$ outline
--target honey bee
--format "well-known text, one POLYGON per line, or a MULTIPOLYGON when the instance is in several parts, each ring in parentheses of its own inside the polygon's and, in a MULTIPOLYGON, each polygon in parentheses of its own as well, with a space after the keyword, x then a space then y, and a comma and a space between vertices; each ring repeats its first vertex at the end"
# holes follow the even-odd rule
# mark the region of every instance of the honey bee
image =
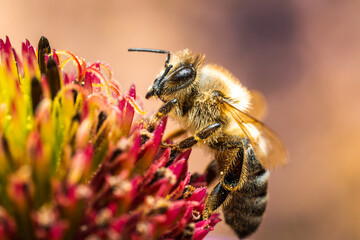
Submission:
POLYGON ((217 176, 218 182, 207 197, 203 214, 203 219, 208 219, 212 213, 222 206, 226 221, 240 238, 248 236, 258 228, 265 210, 267 201, 268 170, 274 167, 286 163, 287 155, 285 148, 282 143, 273 131, 265 125, 250 115, 258 109, 251 109, 253 93, 247 89, 229 72, 220 66, 211 64, 204 64, 204 55, 194 54, 188 49, 177 52, 171 56, 170 51, 139 48, 133 48, 128 51, 152 52, 167 54, 165 65, 146 94, 146 98, 156 97, 165 103, 151 119, 148 124, 148 130, 153 131, 155 125, 164 115, 169 115, 178 121, 184 129, 189 130, 193 135, 172 146, 172 153, 177 153, 182 150, 192 147, 196 144, 201 145, 211 151, 215 159, 207 169, 207 181, 212 182, 217 176))

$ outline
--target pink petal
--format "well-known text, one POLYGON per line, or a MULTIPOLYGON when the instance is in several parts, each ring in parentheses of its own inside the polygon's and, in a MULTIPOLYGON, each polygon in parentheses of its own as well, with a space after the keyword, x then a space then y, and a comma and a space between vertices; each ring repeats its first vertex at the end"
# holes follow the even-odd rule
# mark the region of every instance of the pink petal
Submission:
POLYGON ((157 197, 161 197, 165 198, 172 186, 172 184, 170 184, 168 179, 164 178, 163 178, 150 185, 151 186, 146 186, 146 191, 147 195, 151 195, 157 197))
POLYGON ((2 39, 0 39, 0 53, 2 54, 4 50, 5 45, 2 39))
POLYGON ((155 175, 156 170, 160 169, 160 168, 165 166, 167 161, 168 161, 170 154, 170 149, 166 149, 158 160, 152 163, 148 169, 145 173, 143 177, 144 181, 143 183, 144 185, 148 185, 152 180, 153 182, 154 173, 155 175))
POLYGON ((55 61, 56 62, 59 67, 60 65, 60 61, 55 49, 52 49, 52 56, 55 61))
POLYGON ((182 174, 184 177, 187 172, 188 164, 187 166, 187 161, 186 159, 182 159, 178 161, 169 166, 169 168, 173 173, 176 177, 178 179, 183 179, 179 177, 181 176, 182 174))
POLYGON ((192 238, 192 240, 201 240, 208 234, 209 230, 205 229, 199 229, 198 231, 197 229, 192 238))
POLYGON ((221 221, 221 220, 218 213, 214 214, 209 218, 210 219, 200 221, 195 224, 195 232, 193 238, 195 240, 200 240, 204 238, 208 233, 209 231, 213 231, 215 224, 221 221))
POLYGON ((189 173, 188 172, 184 180, 180 182, 180 183, 177 188, 170 193, 168 197, 169 197, 169 199, 174 201, 175 200, 181 197, 186 186, 190 182, 191 174, 189 173))
POLYGON ((170 209, 166 212, 167 220, 168 224, 169 223, 175 222, 182 218, 184 214, 185 214, 188 207, 186 201, 185 201, 179 200, 181 201, 174 202, 170 209))
MULTIPOLYGON (((135 111, 135 110, 131 103, 124 97, 124 99, 122 99, 126 102, 119 101, 118 108, 123 111, 122 112, 123 116, 122 117, 123 119, 121 123, 121 128, 124 136, 128 136, 132 123, 135 111)), ((134 95, 135 97, 135 89, 132 85, 129 91, 129 97, 133 98, 134 95)))
POLYGON ((68 227, 68 224, 65 222, 57 222, 57 223, 53 225, 50 231, 50 236, 49 236, 51 240, 58 240, 63 239, 64 235, 65 234, 68 227))
POLYGON ((155 156, 157 152, 164 132, 167 120, 165 117, 164 119, 162 119, 157 127, 154 132, 154 137, 148 140, 141 148, 139 156, 139 159, 136 164, 133 173, 136 174, 143 174, 148 168, 153 161, 155 156))
POLYGON ((206 192, 207 188, 205 187, 201 187, 203 188, 198 188, 194 190, 193 194, 188 198, 186 199, 189 201, 204 202, 206 198, 206 192))
POLYGON ((84 82, 84 87, 83 87, 86 94, 89 95, 93 92, 93 88, 91 79, 90 74, 91 73, 85 73, 84 82))
POLYGON ((30 46, 31 45, 28 39, 26 39, 25 42, 26 46, 30 46))
POLYGON ((136 85, 132 84, 129 91, 128 96, 129 96, 135 100, 136 98, 136 93, 135 86, 136 85))
POLYGON ((68 74, 64 74, 64 78, 63 81, 64 85, 66 85, 70 83, 70 80, 68 74))

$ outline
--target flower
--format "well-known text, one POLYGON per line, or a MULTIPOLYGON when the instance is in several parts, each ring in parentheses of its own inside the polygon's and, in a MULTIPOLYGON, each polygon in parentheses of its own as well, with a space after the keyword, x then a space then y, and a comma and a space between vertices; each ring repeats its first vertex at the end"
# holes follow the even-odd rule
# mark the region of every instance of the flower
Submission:
POLYGON ((146 119, 142 118, 142 111, 138 104, 134 85, 125 95, 120 91, 120 87, 112 78, 112 71, 108 65, 100 62, 89 64, 79 57, 69 51, 51 49, 48 39, 41 37, 37 50, 27 41, 22 44, 21 59, 12 47, 8 38, 4 41, 0 39, 0 223, 0 239, 189 239, 202 239, 220 219, 214 213, 207 221, 201 218, 207 190, 201 176, 197 178, 197 182, 193 184, 187 168, 187 163, 191 149, 181 153, 170 161, 170 149, 161 148, 162 138, 166 124, 166 118, 162 119, 152 133, 143 134, 146 130, 146 119))

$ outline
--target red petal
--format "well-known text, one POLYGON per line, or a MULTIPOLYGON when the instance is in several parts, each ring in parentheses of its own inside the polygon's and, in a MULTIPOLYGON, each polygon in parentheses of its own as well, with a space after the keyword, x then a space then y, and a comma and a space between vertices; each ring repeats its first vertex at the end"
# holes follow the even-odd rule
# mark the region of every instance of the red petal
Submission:
POLYGON ((143 174, 149 167, 151 163, 154 159, 159 147, 165 128, 167 119, 165 118, 160 121, 159 126, 155 129, 154 133, 154 137, 148 140, 141 148, 139 156, 140 159, 137 162, 134 169, 133 173, 136 174, 143 174))
POLYGON ((186 186, 190 182, 191 174, 189 173, 188 172, 184 180, 180 182, 179 186, 169 194, 168 198, 173 201, 181 197, 186 186))
POLYGON ((205 202, 206 196, 206 192, 207 188, 205 187, 201 187, 203 188, 198 188, 194 190, 193 194, 188 198, 187 199, 188 201, 192 201, 201 202, 201 203, 205 202))
POLYGON ((173 172, 177 179, 181 179, 180 177, 182 174, 182 172, 184 176, 185 175, 187 171, 188 165, 187 166, 187 161, 186 159, 182 159, 178 161, 170 166, 169 165, 169 169, 173 172))
POLYGON ((129 91, 128 96, 129 96, 135 100, 136 98, 136 93, 135 86, 136 85, 132 84, 129 91))

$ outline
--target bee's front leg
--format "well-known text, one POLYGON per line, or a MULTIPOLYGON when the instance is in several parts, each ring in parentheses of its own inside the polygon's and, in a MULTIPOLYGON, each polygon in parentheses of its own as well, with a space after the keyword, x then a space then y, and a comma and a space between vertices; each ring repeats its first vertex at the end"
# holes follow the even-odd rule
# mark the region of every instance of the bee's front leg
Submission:
POLYGON ((158 112, 151 117, 146 127, 146 128, 149 132, 153 132, 155 128, 155 126, 161 119, 169 114, 175 107, 178 103, 178 99, 174 99, 164 104, 158 111, 158 112))
POLYGON ((178 99, 174 99, 166 103, 159 109, 157 113, 152 116, 145 124, 145 128, 141 133, 142 144, 144 144, 147 140, 151 138, 152 134, 152 133, 155 129, 156 124, 164 117, 168 115, 174 108, 178 102, 178 99))
POLYGON ((208 197, 205 204, 205 208, 203 214, 203 219, 208 219, 214 211, 220 207, 226 200, 231 192, 235 191, 241 188, 246 178, 247 171, 244 168, 245 153, 244 155, 244 144, 241 142, 239 146, 239 151, 233 151, 233 160, 229 163, 227 168, 222 172, 220 172, 220 180, 218 184, 214 188, 208 197))

